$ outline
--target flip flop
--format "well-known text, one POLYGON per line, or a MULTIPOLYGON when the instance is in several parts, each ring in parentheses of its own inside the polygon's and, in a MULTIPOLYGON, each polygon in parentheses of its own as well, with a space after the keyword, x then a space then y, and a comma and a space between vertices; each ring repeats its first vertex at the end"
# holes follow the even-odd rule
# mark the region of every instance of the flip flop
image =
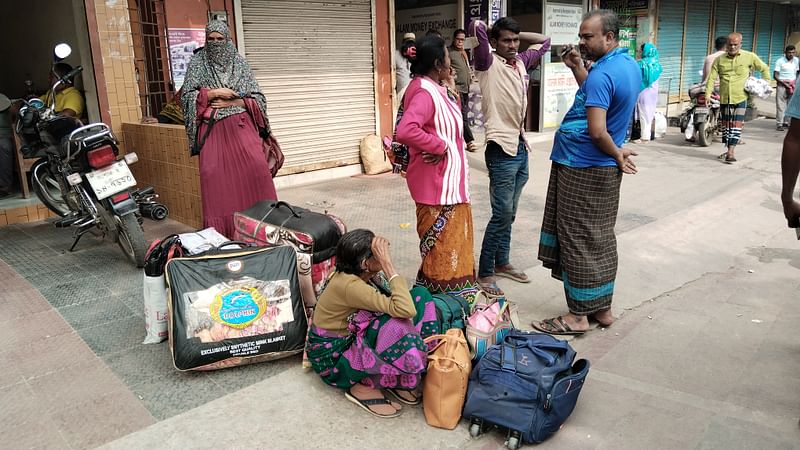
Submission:
POLYGON ((421 395, 416 395, 413 391, 396 389, 397 388, 388 388, 385 390, 391 394, 399 401, 404 404, 412 406, 419 405, 422 401, 421 395), (414 400, 410 400, 402 396, 401 393, 405 393, 414 398, 414 400))
POLYGON ((733 158, 728 158, 726 157, 724 161, 725 163, 730 164, 731 164, 737 161, 735 157, 733 158))
POLYGON ((722 160, 727 158, 727 152, 721 154, 716 158, 722 160))
POLYGON ((495 276, 505 277, 511 279, 520 283, 528 283, 532 280, 523 272, 513 267, 500 271, 495 267, 495 276))
POLYGON ((497 286, 496 282, 477 282, 480 287, 489 298, 504 297, 504 291, 497 286))
POLYGON ((362 400, 355 397, 348 389, 345 393, 346 398, 374 416, 382 418, 392 418, 400 416, 401 412, 396 410, 395 413, 387 414, 380 414, 371 409, 370 406, 377 405, 391 405, 391 402, 384 397, 377 399, 368 399, 362 400))
POLYGON ((538 322, 535 321, 531 323, 532 327, 538 331, 552 335, 569 335, 578 336, 582 335, 587 331, 583 330, 572 330, 563 318, 559 316, 550 319, 546 319, 538 322))

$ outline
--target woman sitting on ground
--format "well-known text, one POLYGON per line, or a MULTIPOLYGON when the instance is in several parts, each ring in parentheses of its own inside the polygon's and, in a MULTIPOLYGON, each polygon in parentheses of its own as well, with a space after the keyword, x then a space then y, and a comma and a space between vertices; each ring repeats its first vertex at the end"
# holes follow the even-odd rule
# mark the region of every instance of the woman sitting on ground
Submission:
POLYGON ((437 328, 434 302, 429 294, 412 299, 405 279, 398 275, 390 257, 388 241, 368 230, 358 229, 346 233, 339 242, 336 253, 336 271, 331 277, 316 306, 307 344, 308 357, 314 369, 327 384, 344 389, 346 398, 372 414, 381 417, 397 417, 402 405, 387 399, 380 389, 385 389, 402 403, 413 405, 421 403, 417 389, 426 366, 427 347, 423 339, 435 333, 437 328))

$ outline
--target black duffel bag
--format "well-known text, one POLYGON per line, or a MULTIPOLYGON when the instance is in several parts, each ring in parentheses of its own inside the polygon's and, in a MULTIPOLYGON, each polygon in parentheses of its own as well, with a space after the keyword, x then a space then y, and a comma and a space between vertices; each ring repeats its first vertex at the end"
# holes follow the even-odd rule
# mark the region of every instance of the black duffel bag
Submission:
POLYGON ((336 247, 343 233, 342 228, 331 216, 288 204, 283 201, 265 200, 257 203, 245 211, 235 213, 234 218, 235 233, 234 239, 257 243, 270 246, 290 244, 303 253, 311 254, 313 264, 327 260, 335 255, 336 247))

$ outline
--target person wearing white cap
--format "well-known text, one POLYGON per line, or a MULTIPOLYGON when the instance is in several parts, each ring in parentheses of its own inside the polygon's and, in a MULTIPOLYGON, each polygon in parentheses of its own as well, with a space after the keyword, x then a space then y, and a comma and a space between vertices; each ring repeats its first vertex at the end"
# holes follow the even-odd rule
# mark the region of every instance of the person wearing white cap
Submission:
POLYGON ((415 33, 404 33, 403 40, 400 49, 395 52, 395 58, 396 86, 395 88, 399 98, 401 98, 405 88, 410 81, 410 71, 411 63, 415 55, 415 33))
POLYGON ((0 93, 0 199, 9 196, 11 192, 13 180, 14 147, 13 138, 13 131, 9 112, 11 104, 10 100, 4 95, 0 93))

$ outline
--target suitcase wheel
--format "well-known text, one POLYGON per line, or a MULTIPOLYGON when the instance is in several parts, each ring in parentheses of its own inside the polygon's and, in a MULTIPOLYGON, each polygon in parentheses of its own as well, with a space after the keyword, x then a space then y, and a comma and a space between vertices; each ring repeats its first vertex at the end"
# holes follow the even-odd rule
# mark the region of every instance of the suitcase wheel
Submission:
POLYGON ((520 448, 521 444, 521 436, 519 431, 511 430, 510 434, 506 443, 506 447, 510 450, 516 450, 520 448))
POLYGON ((479 436, 484 432, 483 422, 481 419, 473 417, 471 420, 469 430, 470 436, 474 438, 479 436))

